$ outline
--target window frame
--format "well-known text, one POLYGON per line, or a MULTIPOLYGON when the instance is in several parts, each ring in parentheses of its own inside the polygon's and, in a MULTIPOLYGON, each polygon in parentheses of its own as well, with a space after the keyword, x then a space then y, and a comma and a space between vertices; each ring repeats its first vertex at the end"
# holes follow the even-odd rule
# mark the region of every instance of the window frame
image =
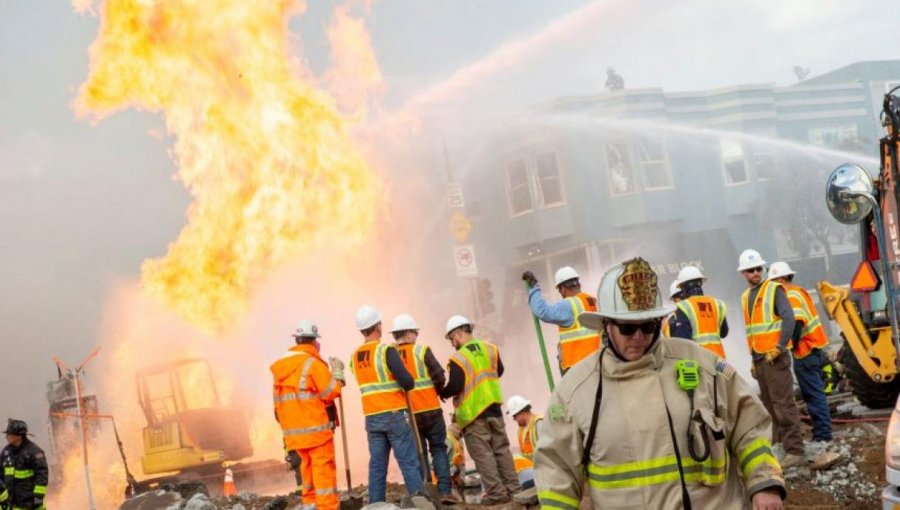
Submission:
POLYGON ((752 182, 750 171, 747 159, 747 152, 741 141, 725 138, 721 138, 719 142, 719 160, 721 167, 725 187, 734 187, 748 184, 752 182), (743 165, 745 179, 740 181, 731 182, 728 169, 726 165, 725 153, 723 144, 732 143, 736 145, 740 148, 740 160, 743 165))
POLYGON ((567 205, 567 195, 563 180, 563 173, 556 150, 549 149, 544 151, 535 151, 532 157, 533 165, 534 194, 538 197, 540 209, 548 209, 567 205), (538 163, 538 158, 549 154, 553 159, 556 172, 556 180, 558 184, 560 200, 556 202, 548 203, 544 202, 544 193, 543 180, 540 174, 540 167, 538 163))
POLYGON ((622 197, 638 193, 638 184, 634 174, 636 169, 630 144, 625 140, 615 140, 605 142, 601 145, 606 168, 608 193, 610 197, 622 197), (631 176, 630 174, 631 188, 629 191, 621 192, 615 192, 614 190, 612 165, 610 163, 609 154, 610 156, 609 147, 613 145, 622 145, 624 148, 624 152, 630 160, 631 168, 631 176))
POLYGON ((672 174, 670 161, 668 157, 668 153, 664 138, 656 139, 644 136, 637 139, 637 155, 638 165, 640 169, 643 191, 652 191, 669 190, 674 189, 674 179, 672 174), (651 186, 647 177, 647 173, 645 170, 645 165, 654 164, 662 163, 667 180, 667 184, 663 186, 651 186), (641 156, 642 152, 641 144, 646 142, 659 143, 660 155, 662 159, 656 160, 643 161, 641 156))
POLYGON ((528 166, 528 158, 524 156, 508 159, 504 162, 504 185, 506 190, 507 202, 507 207, 510 218, 516 218, 534 212, 535 208, 535 199, 533 191, 533 185, 528 166), (516 212, 514 209, 513 190, 514 191, 510 176, 510 167, 517 162, 521 162, 525 176, 523 185, 528 193, 529 201, 529 208, 516 212))

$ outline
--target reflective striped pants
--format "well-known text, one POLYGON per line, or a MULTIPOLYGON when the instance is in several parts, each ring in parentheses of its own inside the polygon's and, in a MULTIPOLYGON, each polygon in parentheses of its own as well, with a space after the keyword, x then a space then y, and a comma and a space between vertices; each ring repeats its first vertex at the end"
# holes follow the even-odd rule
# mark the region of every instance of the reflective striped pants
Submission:
POLYGON ((321 445, 307 449, 297 449, 301 459, 302 487, 302 500, 305 505, 315 504, 318 510, 337 510, 339 506, 339 498, 337 492, 335 452, 333 437, 321 445))

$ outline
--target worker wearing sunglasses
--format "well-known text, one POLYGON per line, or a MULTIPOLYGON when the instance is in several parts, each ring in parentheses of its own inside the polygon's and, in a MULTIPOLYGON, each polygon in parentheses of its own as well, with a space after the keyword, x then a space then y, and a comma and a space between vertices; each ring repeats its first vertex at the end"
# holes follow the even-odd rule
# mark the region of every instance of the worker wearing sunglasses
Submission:
POLYGON ((605 340, 602 349, 573 366, 553 391, 535 454, 535 479, 541 506, 567 510, 578 510, 586 486, 594 508, 727 509, 755 508, 781 510, 786 495, 780 468, 771 450, 770 435, 771 418, 748 385, 726 361, 691 340, 661 337, 661 320, 675 309, 671 304, 664 304, 652 266, 640 257, 615 266, 604 274, 598 292, 598 311, 579 314, 579 321, 587 328, 600 331, 605 340))

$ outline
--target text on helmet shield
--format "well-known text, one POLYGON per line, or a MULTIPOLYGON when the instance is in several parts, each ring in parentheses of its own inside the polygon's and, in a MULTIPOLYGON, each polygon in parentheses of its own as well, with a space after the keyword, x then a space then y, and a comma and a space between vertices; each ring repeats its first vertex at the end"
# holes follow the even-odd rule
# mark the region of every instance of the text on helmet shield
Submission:
POLYGON ((625 269, 618 278, 617 282, 622 294, 622 298, 630 311, 638 311, 652 309, 656 306, 658 289, 657 284, 657 276, 647 261, 639 257, 623 263, 625 269))

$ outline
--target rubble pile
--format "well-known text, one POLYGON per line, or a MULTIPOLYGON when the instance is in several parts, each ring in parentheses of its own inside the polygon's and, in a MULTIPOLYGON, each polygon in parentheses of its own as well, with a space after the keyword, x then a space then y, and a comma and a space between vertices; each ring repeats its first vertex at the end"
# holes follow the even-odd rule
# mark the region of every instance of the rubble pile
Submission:
POLYGON ((831 443, 812 442, 806 443, 806 455, 809 462, 807 466, 799 466, 785 470, 784 477, 793 487, 802 486, 827 494, 837 502, 862 501, 877 501, 881 490, 859 466, 868 460, 864 457, 866 450, 865 446, 883 441, 883 433, 877 428, 865 422, 855 426, 834 430, 834 439, 831 443))

